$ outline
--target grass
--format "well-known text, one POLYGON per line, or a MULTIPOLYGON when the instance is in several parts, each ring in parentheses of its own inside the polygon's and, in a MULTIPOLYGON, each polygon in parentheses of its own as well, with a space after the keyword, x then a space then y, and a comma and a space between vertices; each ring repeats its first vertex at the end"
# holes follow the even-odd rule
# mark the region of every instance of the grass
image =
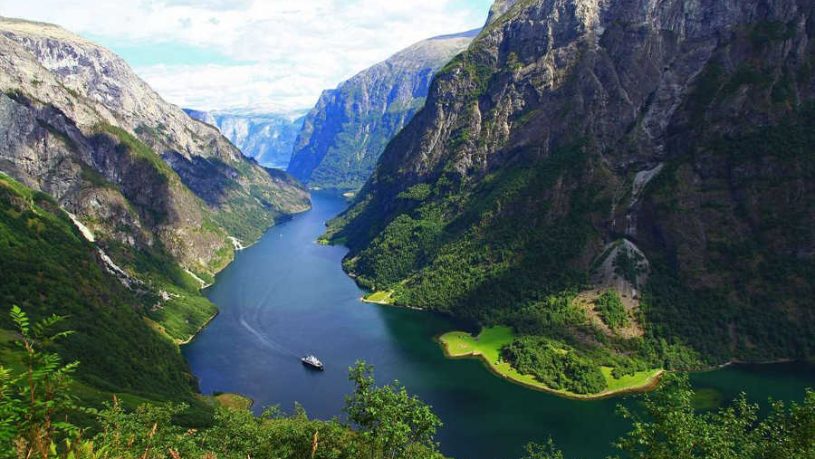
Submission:
POLYGON ((363 301, 370 303, 385 305, 393 305, 395 302, 393 298, 394 291, 388 290, 384 291, 374 292, 364 297, 363 301))
POLYGON ((588 400, 604 398, 628 393, 648 391, 656 387, 664 370, 652 370, 644 371, 617 379, 612 376, 612 367, 601 367, 601 371, 608 382, 608 389, 602 392, 594 394, 578 394, 564 390, 555 390, 538 381, 534 376, 521 374, 501 358, 501 349, 512 342, 515 337, 511 327, 497 326, 483 329, 479 335, 475 337, 465 332, 456 331, 447 333, 441 336, 439 340, 448 358, 480 358, 493 373, 509 381, 534 389, 573 399, 588 400))
POLYGON ((243 410, 249 410, 253 404, 253 400, 243 395, 232 393, 222 393, 214 395, 213 399, 221 406, 234 409, 243 410))

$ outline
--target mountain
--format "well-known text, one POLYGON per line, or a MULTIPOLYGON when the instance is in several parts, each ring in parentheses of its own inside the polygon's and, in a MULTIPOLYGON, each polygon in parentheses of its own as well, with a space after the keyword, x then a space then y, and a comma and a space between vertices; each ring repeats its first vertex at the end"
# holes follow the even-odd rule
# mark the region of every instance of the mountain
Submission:
POLYGON ((213 125, 248 157, 253 158, 259 163, 266 167, 285 170, 290 162, 295 142, 305 119, 301 116, 293 117, 288 115, 268 114, 240 114, 220 112, 204 112, 195 110, 185 109, 188 114, 195 119, 213 125))
MULTIPOLYGON (((5 234, 0 252, 17 260, 21 276, 34 275, 1 299, 4 310, 14 304, 29 308, 39 316, 54 313, 83 317, 87 314, 74 312, 78 305, 114 308, 110 318, 122 317, 122 327, 95 328, 72 341, 77 346, 66 351, 66 356, 84 352, 83 347, 104 351, 107 342, 113 357, 123 340, 111 342, 116 333, 127 333, 135 339, 154 333, 155 340, 142 339, 143 346, 158 346, 156 340, 185 342, 216 313, 215 307, 199 293, 199 289, 230 262, 237 247, 254 242, 274 222, 309 208, 308 193, 291 177, 280 171, 270 171, 247 159, 213 127, 190 118, 182 110, 166 102, 135 75, 123 60, 109 51, 53 25, 0 18, 0 172, 14 179, 16 193, 33 199, 6 193, 5 234), (19 243, 39 239, 37 252, 49 255, 19 261, 19 243), (71 242, 73 257, 60 253, 62 240, 71 242), (121 310, 139 311, 140 319, 135 323, 121 310), (27 225, 20 224, 19 215, 28 215, 27 225), (67 217, 77 230, 63 227, 67 217), (86 281, 76 281, 78 274, 90 276, 86 281), (40 240, 53 233, 55 240, 40 240), (67 297, 73 286, 80 290, 67 297)), ((111 357, 90 353, 95 364, 139 369, 138 344, 125 362, 114 362, 111 357)), ((101 372, 84 376, 98 387, 117 387, 128 378, 122 376, 115 384, 102 377, 101 372)))
POLYGON ((753 361, 812 357, 815 352, 815 311, 809 299, 815 291, 815 64, 815 2, 806 0, 680 1, 527 0, 510 3, 462 53, 436 75, 424 109, 391 141, 352 208, 330 225, 328 238, 351 248, 344 265, 363 286, 392 293, 395 303, 443 311, 484 325, 507 324, 529 339, 512 346, 532 348, 527 364, 540 366, 549 349, 568 349, 616 370, 707 366, 735 359, 753 361), (614 327, 618 317, 628 326, 614 327))
MULTIPOLYGON (((54 313, 69 316, 68 323, 76 333, 67 338, 58 349, 65 361, 81 360, 81 380, 94 388, 120 393, 124 392, 148 398, 182 400, 194 406, 200 405, 194 394, 196 387, 195 381, 177 347, 145 324, 141 311, 139 294, 123 283, 97 246, 85 238, 82 233, 54 199, 44 193, 34 191, 0 173, 0 270, 3 274, 0 284, 0 305, 3 311, 0 326, 5 329, 11 328, 7 316, 12 305, 18 305, 35 317, 44 317, 54 313)), ((12 336, 4 333, 0 345, 0 360, 7 366, 17 348, 6 343, 12 336)), ((111 400, 88 387, 82 387, 84 398, 111 400)))
POLYGON ((297 139, 288 172, 313 188, 324 188, 338 190, 358 190, 368 178, 387 143, 414 115, 423 106, 433 74, 465 48, 477 34, 476 30, 460 34, 437 37, 417 43, 386 60, 358 74, 335 89, 324 92, 316 105, 307 116, 297 139))

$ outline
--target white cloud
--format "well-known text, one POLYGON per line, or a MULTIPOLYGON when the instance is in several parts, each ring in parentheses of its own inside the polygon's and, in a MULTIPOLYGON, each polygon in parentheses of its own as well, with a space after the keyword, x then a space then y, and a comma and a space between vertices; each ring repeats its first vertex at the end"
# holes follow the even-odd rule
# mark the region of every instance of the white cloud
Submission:
POLYGON ((207 109, 219 109, 252 107, 268 110, 275 108, 293 109, 306 108, 314 103, 321 90, 332 87, 361 70, 420 40, 437 35, 459 32, 481 26, 491 0, 237 0, 162 0, 123 1, 73 0, 0 0, 0 15, 57 23, 75 32, 97 38, 105 44, 126 44, 127 48, 139 47, 144 52, 168 43, 205 49, 225 59, 191 65, 174 65, 171 54, 159 64, 136 68, 137 72, 168 100, 179 105, 207 109))

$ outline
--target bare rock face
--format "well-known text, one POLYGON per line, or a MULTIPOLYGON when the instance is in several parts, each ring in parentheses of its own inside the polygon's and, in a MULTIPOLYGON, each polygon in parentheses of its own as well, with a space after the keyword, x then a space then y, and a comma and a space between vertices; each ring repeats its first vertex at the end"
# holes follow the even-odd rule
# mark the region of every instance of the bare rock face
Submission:
POLYGON ((279 216, 308 209, 308 195, 294 180, 284 174, 271 173, 246 158, 212 126, 193 120, 177 107, 166 102, 134 74, 124 61, 109 51, 53 25, 0 18, 0 139, 0 169, 31 187, 52 195, 94 232, 103 235, 100 244, 120 244, 134 249, 165 250, 188 269, 209 276, 229 261, 232 244, 229 235, 251 242, 279 216))
POLYGON ((423 105, 434 74, 466 47, 477 34, 477 30, 460 34, 437 37, 416 44, 398 53, 387 60, 360 73, 333 90, 325 91, 312 111, 308 114, 298 137, 288 171, 297 178, 313 187, 341 190, 358 190, 367 179, 387 143, 413 116, 423 105))
POLYGON ((502 311, 523 309, 549 294, 618 285, 625 296, 644 288, 646 323, 653 335, 685 342, 705 356, 750 358, 813 355, 815 310, 802 299, 814 292, 815 211, 812 150, 815 146, 815 2, 808 0, 683 1, 679 0, 528 0, 496 3, 490 22, 470 47, 436 76, 424 110, 390 143, 353 208, 333 225, 332 234, 352 247, 346 264, 366 285, 397 290, 397 301, 447 310, 484 321, 513 315, 502 311), (616 270, 595 271, 607 264, 608 247, 627 247, 638 260, 619 260, 616 270), (398 253, 399 263, 384 263, 384 252, 398 253), (780 329, 788 331, 774 343, 765 338, 780 329))

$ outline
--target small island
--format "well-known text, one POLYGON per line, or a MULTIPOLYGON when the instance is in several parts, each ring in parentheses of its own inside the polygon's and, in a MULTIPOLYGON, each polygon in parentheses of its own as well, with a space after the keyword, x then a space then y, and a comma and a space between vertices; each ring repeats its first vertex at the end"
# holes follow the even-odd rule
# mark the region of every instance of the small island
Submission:
POLYGON ((479 358, 495 374, 509 381, 533 389, 547 392, 564 397, 581 400, 593 400, 631 393, 645 392, 656 388, 665 370, 657 369, 639 372, 633 375, 616 378, 612 377, 612 367, 602 367, 601 371, 607 382, 607 389, 599 393, 585 394, 580 394, 564 390, 559 390, 549 387, 537 380, 534 376, 522 374, 501 358, 501 349, 512 342, 515 337, 511 327, 497 326, 483 329, 478 336, 473 336, 469 333, 457 331, 446 333, 438 339, 444 350, 446 357, 454 359, 467 358, 479 358))

